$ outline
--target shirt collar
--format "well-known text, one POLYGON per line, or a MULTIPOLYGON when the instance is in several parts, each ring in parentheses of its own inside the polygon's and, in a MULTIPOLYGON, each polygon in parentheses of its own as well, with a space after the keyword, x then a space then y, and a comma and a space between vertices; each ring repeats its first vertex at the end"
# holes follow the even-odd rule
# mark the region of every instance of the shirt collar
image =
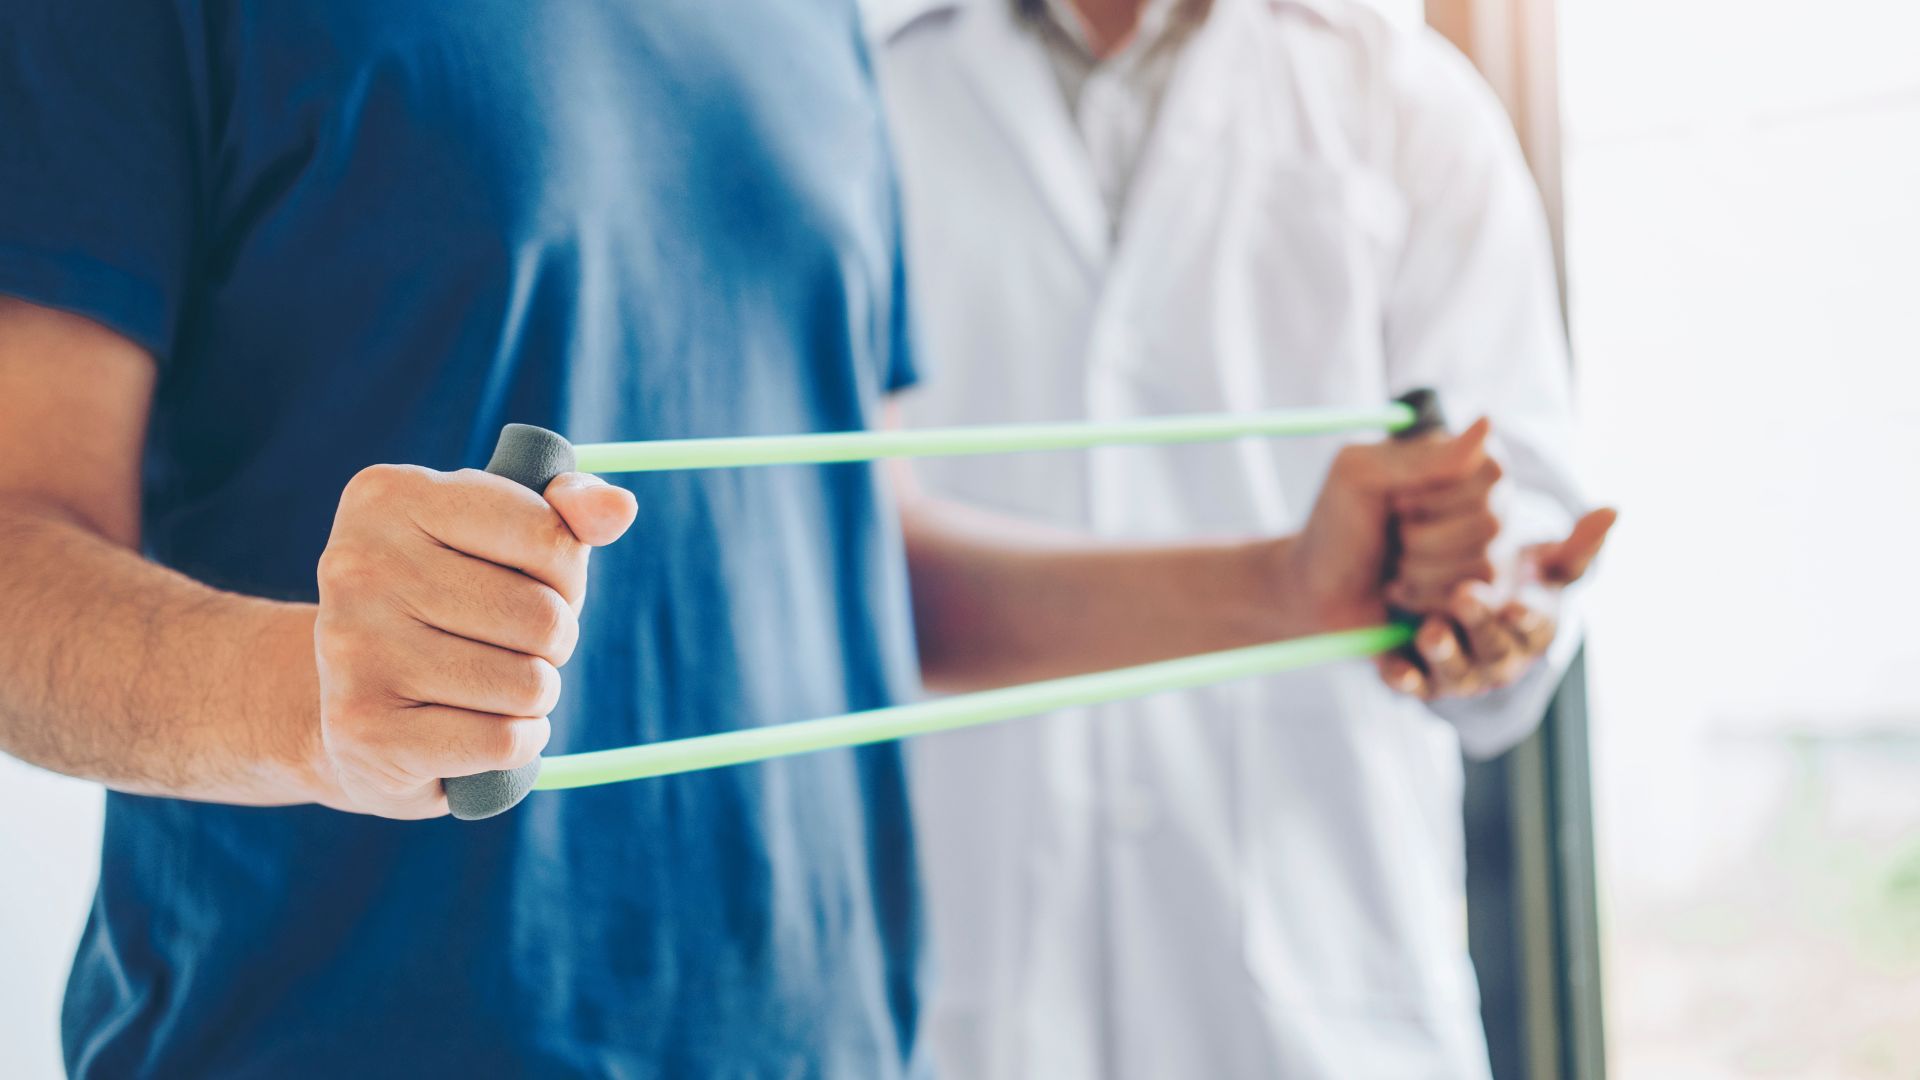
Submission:
MULTIPOLYGON (((1146 0, 1133 35, 1109 61, 1139 55, 1150 50, 1175 31, 1184 31, 1198 25, 1206 16, 1211 0, 1146 0)), ((1071 0, 1008 0, 1021 17, 1047 26, 1061 35, 1091 63, 1094 54, 1084 20, 1071 0)))

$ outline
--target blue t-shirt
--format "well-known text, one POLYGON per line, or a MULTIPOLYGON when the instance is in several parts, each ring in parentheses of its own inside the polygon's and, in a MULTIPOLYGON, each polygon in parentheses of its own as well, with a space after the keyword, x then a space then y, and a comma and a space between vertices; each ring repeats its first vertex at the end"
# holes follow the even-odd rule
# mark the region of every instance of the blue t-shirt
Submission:
MULTIPOLYGON (((89 315, 149 348, 160 367, 144 472, 144 547, 153 559, 231 591, 309 601, 339 491, 358 468, 381 461, 449 468, 482 464, 503 422, 541 423, 581 441, 860 429, 884 392, 909 382, 893 177, 853 4, 690 0, 333 0, 299 3, 8 0, 0 8, 0 292, 89 315)), ((113 794, 108 803, 100 886, 69 985, 63 1029, 75 1076, 892 1076, 908 1071, 916 1016, 918 920, 901 760, 887 747, 532 797, 517 810, 484 823, 387 821, 311 807, 241 808, 113 794)), ((632 476, 640 517, 624 541, 595 554, 588 607, 549 753, 579 751, 882 706, 914 691, 911 629, 897 529, 871 469, 839 465, 632 476)))

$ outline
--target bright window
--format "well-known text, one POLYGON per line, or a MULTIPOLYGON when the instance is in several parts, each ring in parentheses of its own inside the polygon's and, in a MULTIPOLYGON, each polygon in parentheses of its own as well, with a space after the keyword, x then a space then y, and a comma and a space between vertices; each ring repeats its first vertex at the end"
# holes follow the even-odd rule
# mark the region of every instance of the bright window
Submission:
POLYGON ((1626 1077, 1908 1077, 1920 1075, 1920 565, 1920 154, 1920 3, 1860 0, 1819 4, 1709 0, 1561 0, 1568 270, 1587 459, 1596 492, 1624 508, 1592 614, 1590 668, 1611 1073, 1626 1077))

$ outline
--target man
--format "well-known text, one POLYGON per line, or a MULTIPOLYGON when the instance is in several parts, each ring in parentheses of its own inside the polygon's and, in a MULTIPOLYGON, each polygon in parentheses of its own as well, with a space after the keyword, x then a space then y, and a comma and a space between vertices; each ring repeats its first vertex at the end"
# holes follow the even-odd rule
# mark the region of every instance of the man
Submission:
MULTIPOLYGON (((1557 588, 1579 576, 1613 518, 1604 510, 1575 522, 1565 361, 1543 215, 1502 113, 1465 62, 1432 36, 1398 32, 1362 6, 1321 0, 968 0, 883 5, 881 79, 900 156, 916 316, 938 380, 911 400, 911 423, 1125 416, 1371 401, 1414 385, 1434 385, 1452 408, 1492 417, 1506 474, 1498 513, 1431 519, 1453 499, 1402 501, 1409 552, 1402 576, 1441 585, 1496 577, 1484 545, 1504 525, 1503 589, 1464 588, 1421 630, 1415 652, 1383 662, 1378 680, 1351 664, 923 741, 910 754, 939 980, 928 1010, 929 1038, 946 1073, 969 1077, 1392 1077, 1485 1075, 1487 1060, 1464 938, 1459 752, 1498 754, 1533 727, 1576 642, 1554 624, 1557 588)), ((928 492, 1120 541, 1290 530, 1303 518, 1338 444, 1328 441, 1107 450, 1041 461, 949 460, 915 466, 928 492)))
MULTIPOLYGON (((23 759, 110 785, 99 891, 68 986, 63 1035, 73 1076, 897 1076, 916 1070, 918 916, 901 757, 888 746, 541 797, 485 823, 449 821, 441 778, 519 765, 541 752, 589 749, 877 707, 916 691, 901 525, 873 470, 856 466, 643 475, 623 489, 571 474, 537 494, 472 469, 509 419, 548 425, 583 440, 853 429, 912 378, 886 148, 853 10, 648 4, 220 5, 14 0, 0 19, 0 643, 0 746, 23 759)), ((1021 673, 1054 674, 1296 634, 1381 615, 1392 498, 1424 492, 1476 513, 1484 424, 1457 438, 1354 450, 1301 533, 1158 547, 1028 542, 913 496, 902 506, 930 626, 1026 624, 1045 633, 1021 673)), ((1005 679, 1010 668, 932 649, 929 676, 963 686, 1005 679)))

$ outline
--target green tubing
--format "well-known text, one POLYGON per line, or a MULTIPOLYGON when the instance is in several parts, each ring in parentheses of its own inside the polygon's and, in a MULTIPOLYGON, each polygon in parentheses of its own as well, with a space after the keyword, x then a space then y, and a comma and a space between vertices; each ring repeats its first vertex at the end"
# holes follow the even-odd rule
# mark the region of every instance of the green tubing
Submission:
POLYGON ((1259 412, 1187 415, 1100 422, 1053 423, 930 429, 639 441, 575 445, 579 470, 610 473, 863 461, 881 458, 952 456, 1082 448, 1113 444, 1163 444, 1212 441, 1243 437, 1301 436, 1367 429, 1398 431, 1414 423, 1415 410, 1398 402, 1367 408, 1308 408, 1259 412))
POLYGON ((1412 628, 1393 624, 1205 654, 1113 670, 830 717, 605 750, 546 758, 534 790, 557 790, 670 775, 830 749, 848 747, 1031 716, 1078 706, 1085 706, 1378 654, 1408 643, 1412 628))
MULTIPOLYGON (((534 790, 558 790, 669 775, 909 737, 1378 654, 1406 644, 1413 632, 1405 626, 1388 625, 1311 637, 831 717, 545 759, 534 790)), ((1397 402, 1368 408, 1312 408, 1231 414, 1205 414, 1110 421, 578 444, 574 448, 580 471, 614 473, 865 461, 884 458, 950 456, 1070 449, 1119 444, 1149 445, 1213 441, 1244 437, 1302 436, 1368 429, 1396 432, 1411 427, 1418 417, 1413 406, 1397 402)))

